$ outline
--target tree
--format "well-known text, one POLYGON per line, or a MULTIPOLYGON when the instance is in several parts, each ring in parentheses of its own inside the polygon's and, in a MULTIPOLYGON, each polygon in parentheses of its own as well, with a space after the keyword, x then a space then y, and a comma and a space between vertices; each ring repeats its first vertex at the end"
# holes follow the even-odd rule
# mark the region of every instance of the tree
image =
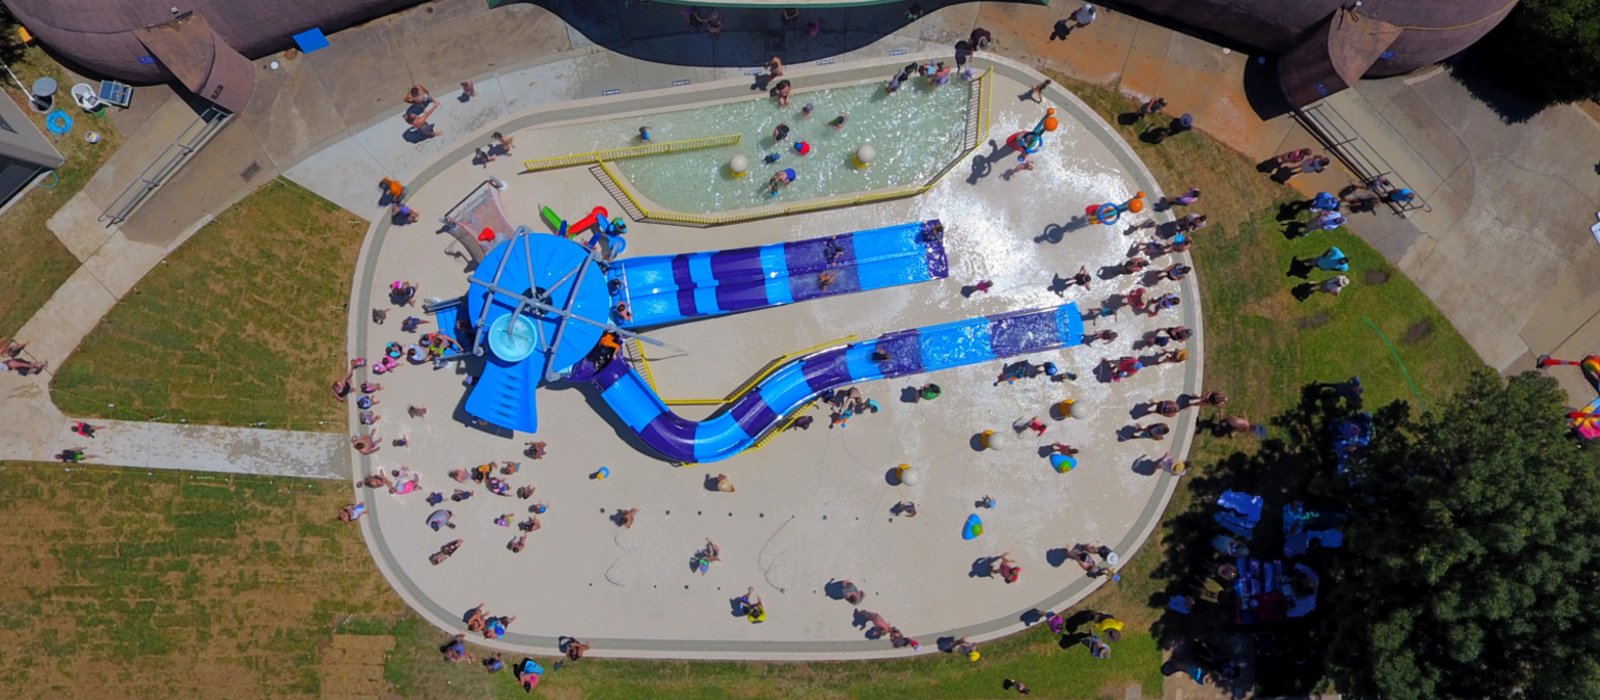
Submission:
POLYGON ((1517 90, 1548 102, 1563 103, 1600 97, 1600 0, 1522 0, 1490 40, 1498 59, 1506 62, 1506 75, 1521 85, 1517 90))
POLYGON ((1441 411, 1413 419, 1404 409, 1378 419, 1368 459, 1353 469, 1346 485, 1352 518, 1331 601, 1336 630, 1328 664, 1338 689, 1356 697, 1381 697, 1399 700, 1466 697, 1600 698, 1600 488, 1594 451, 1571 437, 1564 419, 1564 395, 1550 378, 1529 372, 1505 382, 1482 370, 1441 411))

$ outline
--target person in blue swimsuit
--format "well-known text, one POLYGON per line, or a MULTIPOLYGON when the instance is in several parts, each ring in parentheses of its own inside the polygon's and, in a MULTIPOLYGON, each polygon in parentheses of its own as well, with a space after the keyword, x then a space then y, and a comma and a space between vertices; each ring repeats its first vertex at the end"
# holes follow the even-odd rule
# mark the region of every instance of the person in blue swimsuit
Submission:
POLYGON ((771 197, 775 197, 780 189, 787 186, 797 178, 797 174, 794 169, 790 168, 775 173, 769 181, 768 187, 767 196, 771 197))

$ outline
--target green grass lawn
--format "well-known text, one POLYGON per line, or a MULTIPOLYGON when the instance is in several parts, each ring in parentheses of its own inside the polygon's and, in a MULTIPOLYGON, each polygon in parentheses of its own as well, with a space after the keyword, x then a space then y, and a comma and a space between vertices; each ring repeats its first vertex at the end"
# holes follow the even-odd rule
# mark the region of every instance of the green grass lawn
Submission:
POLYGON ((303 430, 343 430, 342 404, 327 399, 328 385, 344 365, 347 298, 366 223, 295 184, 279 178, 238 203, 203 228, 139 283, 137 292, 121 300, 55 375, 53 397, 70 414, 129 419, 253 425, 303 430))
POLYGON ((9 584, 0 588, 0 685, 10 697, 205 697, 316 696, 323 682, 326 648, 339 622, 351 615, 399 615, 404 607, 378 576, 357 530, 336 520, 337 509, 351 494, 347 483, 75 467, 67 471, 61 465, 0 463, 0 529, 13 535, 0 550, 0 564, 9 584))
MULTIPOLYGON (((56 183, 51 189, 37 188, 28 192, 0 217, 0 250, 7 251, 0 259, 0 279, 7 280, 10 293, 0 296, 0 338, 11 336, 46 302, 55 291, 79 266, 78 261, 46 226, 47 220, 87 183, 102 163, 120 146, 122 139, 108 119, 86 115, 72 107, 76 122, 74 131, 54 144, 67 161, 56 173, 56 183), (83 140, 82 134, 91 129, 102 134, 102 142, 92 145, 83 140)), ((22 59, 9 64, 18 75, 34 77, 50 76, 58 79, 63 88, 63 98, 70 84, 63 69, 38 47, 21 50, 22 59)), ((42 115, 34 114, 22 99, 8 91, 7 97, 18 103, 41 133, 45 133, 42 115)), ((43 184, 48 185, 53 181, 47 176, 43 184)))
MULTIPOLYGON (((1123 697, 1129 684, 1139 683, 1146 698, 1160 694, 1161 652, 1149 634, 1131 634, 1117 643, 1111 660, 1093 660, 1082 645, 1064 652, 1047 629, 1037 629, 980 647, 984 658, 976 663, 926 647, 920 656, 881 661, 764 663, 584 660, 550 673, 551 659, 540 661, 548 670, 539 692, 564 697, 607 698, 673 697, 682 698, 827 697, 860 698, 1003 698, 1002 680, 1012 677, 1033 687, 1038 696, 1057 698, 1123 697)), ((524 697, 508 673, 492 676, 476 663, 444 664, 437 649, 446 637, 413 617, 389 628, 370 631, 395 635, 396 643, 385 672, 396 693, 410 697, 438 697, 450 694, 480 697, 524 697)), ((480 660, 487 651, 473 648, 472 654, 480 660)))

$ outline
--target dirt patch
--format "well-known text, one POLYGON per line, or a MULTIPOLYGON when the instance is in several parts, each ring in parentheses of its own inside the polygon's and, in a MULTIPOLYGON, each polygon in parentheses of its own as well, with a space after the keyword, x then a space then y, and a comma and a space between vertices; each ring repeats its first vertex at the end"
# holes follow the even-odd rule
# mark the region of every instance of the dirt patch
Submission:
POLYGON ((1363 278, 1364 283, 1371 286, 1381 285, 1389 281, 1391 275, 1387 270, 1377 269, 1365 271, 1363 278))
POLYGON ((1422 319, 1411 325, 1406 331, 1403 336, 1403 341, 1408 344, 1416 344, 1426 339, 1431 336, 1434 330, 1432 323, 1427 319, 1422 319))
POLYGON ((1323 326, 1331 320, 1331 315, 1327 312, 1319 312, 1300 319, 1295 322, 1296 327, 1301 330, 1311 330, 1323 326))
POLYGON ((392 636, 337 634, 323 649, 317 668, 322 698, 367 698, 383 696, 392 690, 384 676, 384 661, 396 642, 392 636))

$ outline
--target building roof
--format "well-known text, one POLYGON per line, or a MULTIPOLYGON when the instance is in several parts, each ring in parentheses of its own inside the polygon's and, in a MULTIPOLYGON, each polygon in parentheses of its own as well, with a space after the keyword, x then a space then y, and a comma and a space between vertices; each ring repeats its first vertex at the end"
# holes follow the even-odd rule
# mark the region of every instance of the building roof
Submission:
POLYGON ((253 59, 293 46, 291 35, 315 27, 329 33, 418 4, 424 0, 186 0, 175 15, 172 0, 0 0, 30 32, 54 51, 88 72, 134 83, 152 83, 178 79, 202 96, 223 86, 216 99, 220 105, 237 111, 248 98, 248 81, 241 82, 241 69, 253 59), (206 31, 185 23, 198 19, 206 31))
POLYGON ((62 166, 64 158, 49 140, 38 129, 13 99, 0 98, 0 156, 53 169, 62 166))
POLYGON ((238 112, 244 109, 253 90, 254 66, 250 61, 217 36, 203 16, 191 14, 171 22, 135 30, 134 36, 189 90, 230 111, 238 112))

